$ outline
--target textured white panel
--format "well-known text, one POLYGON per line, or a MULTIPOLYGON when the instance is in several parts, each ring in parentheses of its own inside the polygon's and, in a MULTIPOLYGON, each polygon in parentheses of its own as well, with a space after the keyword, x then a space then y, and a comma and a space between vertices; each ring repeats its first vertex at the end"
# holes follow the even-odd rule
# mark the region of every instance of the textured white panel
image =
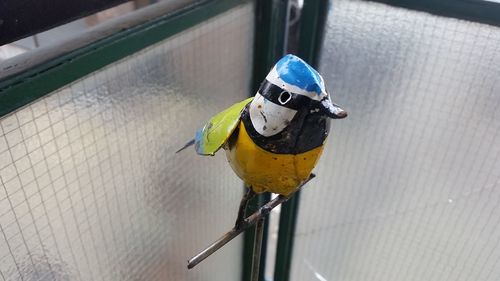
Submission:
POLYGON ((247 97, 251 72, 253 37, 253 4, 246 4, 214 18, 167 40, 96 72, 30 105, 0 119, 0 280, 238 280, 241 274, 241 240, 236 240, 193 270, 186 270, 187 259, 216 238, 233 224, 243 188, 241 183, 228 166, 223 154, 210 158, 200 158, 192 149, 179 154, 173 153, 194 135, 194 131, 216 112, 247 97))
POLYGON ((329 13, 320 69, 336 102, 345 107, 350 114, 347 119, 333 122, 331 138, 316 171, 318 178, 303 191, 292 265, 292 280, 378 280, 382 281, 417 280, 425 281, 500 280, 500 28, 392 7, 367 1, 334 0, 329 13))

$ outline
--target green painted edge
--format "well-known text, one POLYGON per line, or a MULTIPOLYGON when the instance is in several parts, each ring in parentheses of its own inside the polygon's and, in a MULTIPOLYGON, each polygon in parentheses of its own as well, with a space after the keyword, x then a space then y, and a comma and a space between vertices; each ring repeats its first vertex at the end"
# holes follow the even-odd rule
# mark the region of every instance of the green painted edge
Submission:
MULTIPOLYGON (((258 89, 270 70, 279 59, 284 55, 288 13, 289 0, 256 0, 255 15, 254 49, 253 70, 250 88, 252 97, 256 93, 258 89)), ((242 273, 242 280, 247 281, 251 278, 253 246, 255 235, 255 228, 253 227, 244 232, 243 268, 242 273)), ((264 234, 261 255, 261 263, 259 275, 259 280, 264 280, 265 267, 267 254, 267 247, 269 223, 269 219, 266 219, 264 227, 264 234)), ((270 194, 262 194, 249 203, 249 211, 255 211, 266 202, 271 199, 270 194)))
MULTIPOLYGON (((317 67, 319 59, 328 10, 329 0, 306 0, 304 4, 300 21, 300 30, 298 56, 313 66, 317 67)), ((286 281, 290 279, 290 271, 292 260, 296 225, 300 199, 300 190, 288 201, 282 205, 281 209, 278 238, 278 243, 276 253, 276 259, 274 275, 274 280, 278 281, 286 281)))
POLYGON ((172 13, 151 21, 125 30, 76 50, 33 68, 21 74, 10 77, 0 82, 0 116, 5 115, 80 78, 105 66, 152 45, 230 9, 240 4, 247 2, 249 0, 210 0, 208 1, 201 1, 172 13))

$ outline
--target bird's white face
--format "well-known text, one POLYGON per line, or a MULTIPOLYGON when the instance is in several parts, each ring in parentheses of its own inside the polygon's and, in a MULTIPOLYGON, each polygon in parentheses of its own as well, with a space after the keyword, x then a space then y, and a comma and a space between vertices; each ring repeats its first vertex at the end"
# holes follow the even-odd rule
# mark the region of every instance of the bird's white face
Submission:
POLYGON ((298 112, 303 110, 307 110, 307 114, 316 114, 333 118, 343 118, 348 114, 332 102, 326 90, 325 84, 323 79, 319 73, 298 57, 291 55, 287 55, 280 60, 271 70, 266 77, 255 97, 249 107, 250 118, 253 126, 258 133, 265 137, 270 137, 279 133, 289 126, 298 112))
MULTIPOLYGON (((268 137, 277 134, 287 127, 294 117, 298 110, 291 109, 281 105, 276 104, 268 100, 259 93, 257 93, 254 98, 249 107, 249 112, 251 121, 256 131, 263 136, 268 137)), ((288 98, 282 95, 280 101, 286 103, 288 98)))
POLYGON ((276 66, 271 69, 266 78, 265 83, 272 86, 261 88, 257 93, 249 108, 250 117, 253 125, 257 132, 263 136, 268 137, 278 134, 288 126, 296 114, 298 110, 297 106, 291 108, 290 105, 295 102, 296 106, 298 102, 291 100, 298 95, 304 99, 309 100, 309 99, 319 101, 327 95, 324 86, 322 79, 321 82, 321 94, 311 91, 307 91, 284 81, 281 78, 276 66))

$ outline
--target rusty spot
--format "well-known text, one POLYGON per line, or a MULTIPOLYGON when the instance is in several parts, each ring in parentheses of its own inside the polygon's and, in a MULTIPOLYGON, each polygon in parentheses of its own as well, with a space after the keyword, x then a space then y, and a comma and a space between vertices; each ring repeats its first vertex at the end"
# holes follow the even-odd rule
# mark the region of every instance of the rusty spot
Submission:
POLYGON ((277 157, 273 157, 274 161, 275 160, 279 159, 277 157))

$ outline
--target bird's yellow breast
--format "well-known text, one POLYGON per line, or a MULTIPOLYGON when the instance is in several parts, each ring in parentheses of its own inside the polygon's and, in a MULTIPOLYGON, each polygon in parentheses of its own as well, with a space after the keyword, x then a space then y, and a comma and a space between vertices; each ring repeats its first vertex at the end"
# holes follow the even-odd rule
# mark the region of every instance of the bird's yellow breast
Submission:
POLYGON ((318 160, 323 150, 323 145, 306 152, 299 154, 276 154, 265 150, 256 145, 248 134, 243 121, 239 125, 239 132, 237 138, 230 143, 225 147, 227 159, 235 172, 255 193, 270 192, 288 196, 295 191, 299 184, 307 179, 318 160))

